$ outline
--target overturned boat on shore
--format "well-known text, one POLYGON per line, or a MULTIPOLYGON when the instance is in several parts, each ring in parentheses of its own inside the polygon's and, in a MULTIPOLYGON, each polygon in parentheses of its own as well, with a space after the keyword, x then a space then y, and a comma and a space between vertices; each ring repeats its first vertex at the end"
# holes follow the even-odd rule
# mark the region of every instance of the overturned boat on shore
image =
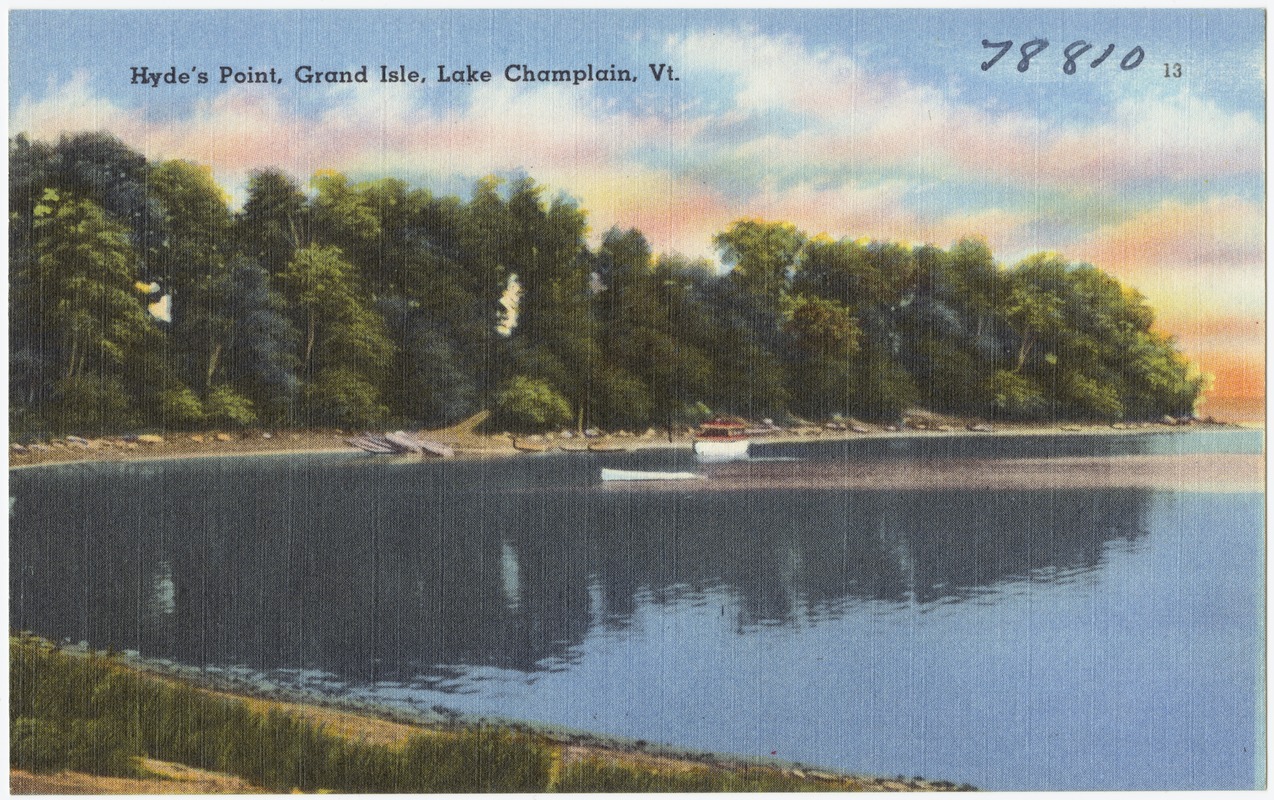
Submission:
POLYGON ((347 444, 368 453, 380 455, 399 454, 413 454, 447 458, 455 456, 455 451, 450 446, 401 431, 381 434, 367 432, 360 436, 345 439, 347 444))

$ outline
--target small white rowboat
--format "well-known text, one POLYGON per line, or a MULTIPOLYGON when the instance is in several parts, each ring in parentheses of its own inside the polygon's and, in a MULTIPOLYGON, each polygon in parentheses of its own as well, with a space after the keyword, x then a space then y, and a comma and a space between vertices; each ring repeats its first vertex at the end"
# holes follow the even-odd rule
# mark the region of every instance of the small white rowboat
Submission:
POLYGON ((679 480, 699 479, 703 476, 690 472, 670 472, 623 470, 602 467, 601 476, 602 481, 626 481, 679 480))

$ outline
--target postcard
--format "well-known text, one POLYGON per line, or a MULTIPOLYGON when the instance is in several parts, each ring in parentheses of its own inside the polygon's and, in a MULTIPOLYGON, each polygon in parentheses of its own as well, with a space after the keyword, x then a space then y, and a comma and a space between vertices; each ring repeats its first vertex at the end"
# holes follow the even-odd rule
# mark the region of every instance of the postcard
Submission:
POLYGON ((14 793, 859 791, 1254 790, 1267 784, 1265 582, 1265 13, 1263 9, 294 9, 17 10, 9 13, 9 644, 11 789, 14 793))

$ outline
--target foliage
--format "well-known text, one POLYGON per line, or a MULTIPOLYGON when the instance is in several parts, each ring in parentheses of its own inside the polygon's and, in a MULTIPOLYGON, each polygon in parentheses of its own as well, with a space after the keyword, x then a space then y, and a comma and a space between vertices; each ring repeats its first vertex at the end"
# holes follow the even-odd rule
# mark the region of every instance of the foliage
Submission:
POLYGON ((609 763, 598 758, 586 758, 570 764, 563 769, 555 790, 568 793, 603 792, 645 793, 652 792, 769 792, 822 790, 827 791, 853 791, 862 789, 855 781, 817 783, 764 768, 738 771, 707 767, 695 768, 663 768, 634 764, 609 763))
POLYGON ((347 367, 332 367, 320 371, 304 390, 304 398, 311 425, 334 425, 350 427, 361 427, 370 426, 387 415, 388 408, 379 401, 379 393, 376 386, 355 370, 347 367))
POLYGON ((397 793, 545 791, 549 783, 550 753, 530 737, 504 730, 478 727, 437 734, 419 733, 398 749, 338 737, 305 720, 276 710, 252 711, 243 702, 183 684, 160 680, 120 666, 109 655, 63 655, 32 639, 10 639, 10 750, 12 767, 38 772, 71 769, 97 775, 137 775, 137 757, 145 756, 239 776, 270 791, 393 792, 397 793))
POLYGON ((571 411, 569 402, 559 391, 546 381, 519 375, 514 377, 496 394, 495 401, 497 418, 511 428, 518 430, 545 430, 560 427, 571 422, 571 411))
POLYGON ((251 401, 228 386, 223 384, 212 387, 204 403, 204 412, 209 422, 240 427, 256 423, 257 417, 251 401))
POLYGON ((1027 378, 1016 371, 999 370, 992 376, 990 390, 994 404, 995 416, 1011 419, 1020 419, 1033 418, 1040 414, 1045 404, 1044 398, 1040 390, 1027 378))
POLYGON ((1095 267, 1041 252, 1007 268, 998 264, 984 241, 966 238, 947 248, 807 235, 791 222, 740 219, 713 238, 727 271, 673 254, 655 255, 640 230, 613 228, 591 249, 585 209, 527 177, 481 179, 468 199, 441 197, 393 178, 357 183, 330 171, 313 175, 306 193, 294 179, 274 169, 253 174, 242 210, 233 213, 207 167, 183 161, 150 162, 107 134, 75 134, 51 144, 15 137, 10 144, 10 425, 21 434, 122 431, 135 426, 194 427, 204 424, 445 425, 485 408, 509 428, 538 429, 576 422, 611 428, 670 427, 698 407, 755 418, 858 416, 889 421, 916 403, 941 413, 1020 419, 1152 419, 1190 414, 1208 382, 1154 326, 1154 313, 1141 295, 1095 267), (171 321, 159 321, 146 311, 156 284, 171 303, 171 321))
POLYGON ((188 427, 203 420, 205 416, 203 407, 199 400, 188 387, 177 385, 163 391, 161 395, 162 416, 164 427, 188 427))

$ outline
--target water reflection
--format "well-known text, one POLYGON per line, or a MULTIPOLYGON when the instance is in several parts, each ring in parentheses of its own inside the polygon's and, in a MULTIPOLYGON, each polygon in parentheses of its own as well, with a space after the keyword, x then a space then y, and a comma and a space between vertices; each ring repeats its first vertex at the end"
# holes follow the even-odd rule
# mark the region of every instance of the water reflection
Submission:
POLYGON ((624 631, 640 607, 690 600, 719 603, 734 629, 814 623, 839 617, 862 603, 937 605, 981 600, 996 587, 1018 581, 1082 581, 1112 546, 1134 546, 1144 532, 1149 493, 1141 490, 892 492, 807 490, 712 493, 600 491, 591 460, 573 457, 512 462, 349 468, 338 460, 252 461, 71 468, 12 476, 20 510, 11 531, 11 627, 193 664, 317 670, 349 682, 408 681, 448 664, 534 671, 553 661, 566 661, 594 627, 624 631))

